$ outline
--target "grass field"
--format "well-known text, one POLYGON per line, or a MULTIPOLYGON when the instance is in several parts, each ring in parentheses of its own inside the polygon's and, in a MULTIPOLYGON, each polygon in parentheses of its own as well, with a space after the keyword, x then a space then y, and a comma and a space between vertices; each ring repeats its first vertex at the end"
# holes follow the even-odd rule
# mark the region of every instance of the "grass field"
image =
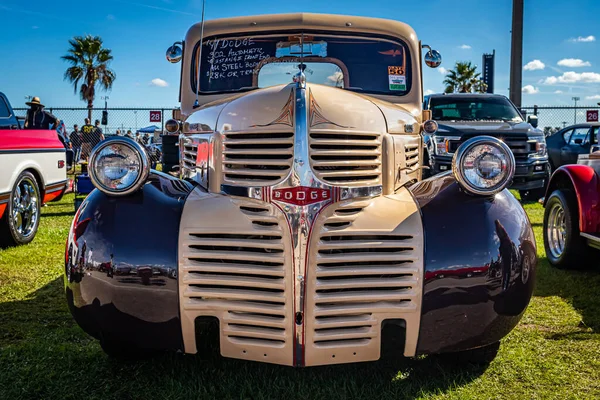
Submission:
POLYGON ((360 364, 300 369, 226 359, 201 360, 197 357, 167 354, 135 363, 116 362, 106 357, 97 342, 86 335, 73 321, 64 301, 62 274, 65 241, 73 213, 73 196, 68 194, 62 201, 44 207, 39 233, 34 242, 27 246, 0 250, 0 399, 210 399, 395 399, 412 398, 435 399, 599 399, 600 394, 600 268, 592 271, 559 271, 548 266, 541 241, 542 207, 538 204, 526 204, 538 241, 539 262, 535 295, 521 323, 503 342, 498 357, 487 368, 475 367, 460 368, 431 357, 391 360, 360 364))

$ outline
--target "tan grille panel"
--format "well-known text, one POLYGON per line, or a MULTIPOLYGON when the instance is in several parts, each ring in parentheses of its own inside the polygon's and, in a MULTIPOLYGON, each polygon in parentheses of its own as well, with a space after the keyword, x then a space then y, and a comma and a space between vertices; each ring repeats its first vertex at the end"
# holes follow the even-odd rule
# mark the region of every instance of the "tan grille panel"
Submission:
POLYGON ((406 333, 405 356, 414 355, 418 335, 420 312, 423 241, 421 221, 418 211, 408 192, 403 189, 399 194, 375 199, 371 202, 363 201, 346 201, 330 207, 318 218, 311 243, 309 270, 307 279, 306 338, 306 365, 318 365, 375 360, 380 357, 381 324, 387 319, 404 319, 406 323, 406 333))
POLYGON ((317 177, 325 182, 335 185, 354 186, 379 184, 381 179, 381 134, 377 132, 342 130, 321 129, 310 131, 309 140, 311 164, 317 177))
POLYGON ((223 158, 223 168, 224 182, 228 184, 260 186, 271 185, 284 179, 290 171, 293 159, 294 135, 292 131, 286 132, 225 131, 224 131, 223 158))
POLYGON ((292 332, 293 327, 291 263, 289 234, 281 214, 270 205, 248 199, 241 201, 225 197, 194 193, 188 199, 185 206, 180 237, 180 300, 182 304, 182 325, 186 352, 195 352, 194 320, 199 316, 214 316, 219 318, 221 355, 228 357, 291 365, 293 353, 292 332))

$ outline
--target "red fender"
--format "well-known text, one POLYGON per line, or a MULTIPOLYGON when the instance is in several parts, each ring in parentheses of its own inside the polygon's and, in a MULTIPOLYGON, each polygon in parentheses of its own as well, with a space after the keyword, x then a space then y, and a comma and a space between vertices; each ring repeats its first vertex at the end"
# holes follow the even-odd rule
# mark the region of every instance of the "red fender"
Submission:
POLYGON ((587 165, 571 164, 562 166, 555 171, 552 176, 547 189, 544 205, 552 192, 558 188, 565 187, 565 183, 574 189, 577 197, 579 209, 579 227, 581 232, 592 233, 600 232, 600 197, 599 199, 600 182, 594 169, 587 165))

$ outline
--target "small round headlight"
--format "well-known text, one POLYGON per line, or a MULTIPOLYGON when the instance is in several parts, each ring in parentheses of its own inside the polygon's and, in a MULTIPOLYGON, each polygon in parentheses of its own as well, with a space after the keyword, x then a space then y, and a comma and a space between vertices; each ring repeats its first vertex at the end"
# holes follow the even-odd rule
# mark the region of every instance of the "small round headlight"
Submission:
POLYGON ((467 141, 459 147, 453 158, 453 174, 460 185, 467 191, 473 194, 487 196, 495 194, 501 191, 511 183, 515 172, 515 161, 514 156, 509 147, 503 142, 494 137, 486 136, 478 136, 467 141))
POLYGON ((180 130, 180 122, 174 119, 170 119, 165 122, 165 130, 171 134, 176 133, 180 130))
POLYGON ((432 120, 428 120, 423 123, 423 128, 426 133, 430 134, 434 134, 438 129, 438 125, 436 121, 432 120))
POLYGON ((149 173, 149 159, 147 154, 140 144, 133 141, 127 138, 117 137, 105 140, 94 148, 90 156, 90 160, 88 168, 92 183, 101 191, 109 195, 117 196, 129 194, 139 189, 145 182, 149 173))

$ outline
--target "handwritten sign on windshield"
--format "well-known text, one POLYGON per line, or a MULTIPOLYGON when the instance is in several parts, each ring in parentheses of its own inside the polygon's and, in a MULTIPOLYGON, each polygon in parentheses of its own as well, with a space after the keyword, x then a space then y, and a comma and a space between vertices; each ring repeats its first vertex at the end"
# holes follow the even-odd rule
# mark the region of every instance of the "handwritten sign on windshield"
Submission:
POLYGON ((256 42, 251 38, 242 38, 227 40, 217 39, 208 41, 205 45, 209 52, 206 61, 209 65, 208 75, 210 80, 215 80, 237 78, 248 76, 253 74, 255 69, 263 59, 271 57, 273 44, 272 42, 256 42))

